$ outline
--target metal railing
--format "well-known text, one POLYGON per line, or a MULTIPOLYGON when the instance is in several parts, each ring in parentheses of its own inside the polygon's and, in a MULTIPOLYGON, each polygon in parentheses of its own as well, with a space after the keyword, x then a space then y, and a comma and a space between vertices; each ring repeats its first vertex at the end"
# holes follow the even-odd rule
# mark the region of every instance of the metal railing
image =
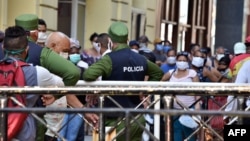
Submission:
MULTIPOLYGON (((231 95, 244 96, 248 96, 250 92, 250 84, 217 83, 184 83, 162 82, 121 81, 101 81, 89 82, 79 81, 75 87, 8 87, 4 87, 0 88, 0 93, 5 95, 18 94, 74 94, 79 95, 92 94, 96 94, 101 96, 124 95, 130 96, 131 95, 137 95, 140 93, 154 95, 155 99, 156 100, 161 98, 161 96, 171 96, 162 98, 164 99, 165 109, 160 109, 159 102, 157 102, 154 106, 155 109, 130 109, 108 108, 85 108, 87 109, 74 108, 74 110, 65 108, 58 109, 48 108, 33 108, 13 109, 4 107, 1 100, 0 115, 1 115, 0 120, 3 121, 5 112, 22 112, 37 113, 52 112, 83 113, 100 113, 102 114, 114 112, 117 113, 123 113, 126 119, 130 119, 132 114, 144 114, 146 113, 155 114, 154 119, 155 119, 154 126, 154 136, 159 140, 159 128, 160 124, 158 119, 160 115, 165 116, 166 128, 165 126, 166 141, 172 141, 172 124, 171 116, 176 115, 188 114, 189 115, 206 115, 210 116, 219 115, 244 116, 250 117, 250 112, 246 111, 231 111, 229 112, 213 110, 211 111, 201 110, 197 111, 181 110, 175 110, 172 108, 173 96, 178 95, 183 95, 183 94, 192 96, 196 95, 203 96, 226 96, 231 95)), ((2 123, 1 125, 0 134, 0 141, 5 139, 4 132, 7 132, 2 123)), ((125 135, 129 141, 129 129, 125 129, 125 135)), ((100 140, 104 140, 103 133, 100 133, 100 140)), ((125 124, 129 127, 129 120, 125 120, 125 124)), ((103 121, 100 119, 101 126, 103 121)), ((101 132, 105 131, 99 130, 101 132)))

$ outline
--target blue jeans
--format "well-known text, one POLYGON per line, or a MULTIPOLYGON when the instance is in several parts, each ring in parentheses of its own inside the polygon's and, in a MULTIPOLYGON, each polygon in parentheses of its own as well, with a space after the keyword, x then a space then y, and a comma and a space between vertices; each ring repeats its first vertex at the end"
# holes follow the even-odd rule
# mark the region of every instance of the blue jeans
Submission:
MULTIPOLYGON (((76 141, 78 136, 80 136, 77 134, 79 134, 79 130, 81 129, 83 124, 84 124, 83 120, 79 115, 75 114, 65 114, 65 115, 62 125, 63 126, 59 133, 60 135, 69 141, 76 141)), ((81 131, 80 132, 82 132, 83 135, 85 130, 81 131)), ((58 141, 61 141, 59 138, 58 141)), ((84 126, 82 127, 84 128, 84 126)), ((84 141, 84 138, 83 139, 84 141)))
MULTIPOLYGON (((174 132, 174 141, 183 141, 185 139, 195 131, 194 129, 190 128, 187 127, 181 124, 178 119, 179 117, 180 116, 176 117, 178 116, 174 116, 174 124, 173 122, 174 129, 173 134, 174 132)), ((191 137, 188 141, 196 141, 196 135, 195 135, 191 137)))

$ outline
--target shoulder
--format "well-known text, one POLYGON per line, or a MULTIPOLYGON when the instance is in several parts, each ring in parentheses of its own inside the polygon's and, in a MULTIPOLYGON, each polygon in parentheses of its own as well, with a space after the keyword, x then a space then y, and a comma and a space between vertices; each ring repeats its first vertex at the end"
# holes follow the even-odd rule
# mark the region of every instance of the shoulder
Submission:
POLYGON ((39 66, 35 66, 37 71, 37 75, 38 85, 41 86, 54 86, 52 85, 56 86, 54 85, 59 86, 64 86, 64 84, 62 78, 56 75, 49 72, 46 68, 39 66))
POLYGON ((189 75, 190 77, 194 77, 198 74, 197 73, 195 70, 191 69, 189 69, 189 75))

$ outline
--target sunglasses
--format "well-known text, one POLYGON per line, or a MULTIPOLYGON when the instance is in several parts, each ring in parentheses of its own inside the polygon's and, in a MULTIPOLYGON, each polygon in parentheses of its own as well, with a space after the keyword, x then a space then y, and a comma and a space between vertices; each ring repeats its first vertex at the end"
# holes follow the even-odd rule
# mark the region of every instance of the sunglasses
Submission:
POLYGON ((178 56, 182 56, 180 55, 187 56, 188 56, 189 53, 184 51, 180 51, 182 52, 178 52, 177 55, 178 56))

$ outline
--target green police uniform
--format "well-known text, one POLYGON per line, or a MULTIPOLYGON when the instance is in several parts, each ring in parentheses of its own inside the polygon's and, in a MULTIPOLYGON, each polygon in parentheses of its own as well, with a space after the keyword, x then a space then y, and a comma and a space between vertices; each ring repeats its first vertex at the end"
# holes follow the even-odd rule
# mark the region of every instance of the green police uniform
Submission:
MULTIPOLYGON (((106 55, 101 59, 97 62, 93 64, 86 70, 85 71, 83 75, 84 80, 89 81, 94 81, 100 76, 101 76, 106 79, 110 80, 109 78, 112 77, 111 80, 119 80, 119 78, 117 79, 113 78, 115 77, 121 75, 125 75, 125 72, 121 72, 121 69, 117 69, 117 67, 123 67, 124 64, 130 64, 124 60, 134 59, 126 55, 130 55, 129 54, 136 58, 140 58, 139 63, 133 63, 136 64, 140 64, 143 66, 145 63, 145 71, 142 71, 140 74, 142 73, 148 76, 149 76, 149 81, 160 81, 163 75, 163 73, 159 67, 155 64, 139 55, 134 53, 135 52, 129 51, 130 49, 128 45, 127 46, 128 31, 127 27, 123 24, 119 22, 116 22, 111 25, 109 29, 109 34, 113 42, 118 43, 118 45, 110 54, 106 55), (119 60, 120 56, 117 55, 114 57, 114 53, 119 53, 119 55, 126 56, 121 60, 119 60), (118 64, 117 61, 113 58, 118 58, 118 64), (120 74, 117 76, 113 74, 120 74)), ((140 128, 138 124, 134 123, 130 125, 130 139, 134 141, 141 141, 142 134, 143 130, 140 128)), ((108 126, 114 126, 117 122, 117 117, 107 116, 105 119, 105 125, 108 126)), ((132 73, 130 71, 129 80, 134 80, 143 81, 145 76, 141 77, 140 76, 140 80, 136 79, 132 79, 132 77, 138 74, 138 72, 132 73)), ((122 122, 116 128, 117 133, 124 128, 125 128, 125 126, 124 122, 122 122)), ((117 141, 125 141, 126 139, 124 134, 121 135, 117 137, 117 141)), ((141 116, 138 120, 143 126, 145 122, 144 117, 141 116)), ((126 103, 130 103, 129 98, 127 99, 123 99, 122 103, 118 102, 121 104, 126 103)), ((105 102, 107 103, 106 99, 105 102)))
MULTIPOLYGON (((65 86, 73 86, 76 84, 80 77, 80 72, 79 70, 74 64, 67 60, 63 58, 56 53, 50 49, 46 47, 43 48, 34 43, 30 43, 32 41, 29 41, 29 46, 30 46, 29 53, 29 58, 28 62, 33 64, 42 66, 49 70, 50 72, 55 74, 59 76, 63 79, 65 86)), ((15 18, 15 24, 22 27, 26 30, 28 31, 32 30, 36 30, 38 26, 38 18, 36 15, 32 14, 23 14, 15 18)))

